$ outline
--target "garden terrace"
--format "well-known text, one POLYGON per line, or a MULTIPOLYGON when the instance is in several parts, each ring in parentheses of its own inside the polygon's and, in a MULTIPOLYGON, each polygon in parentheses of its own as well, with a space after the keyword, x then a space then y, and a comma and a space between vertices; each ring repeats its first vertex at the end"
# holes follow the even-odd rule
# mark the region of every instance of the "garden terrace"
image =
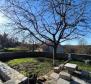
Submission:
MULTIPOLYGON (((6 62, 7 64, 18 71, 26 76, 30 75, 28 74, 38 73, 39 76, 44 75, 49 72, 49 71, 53 69, 52 63, 52 59, 50 58, 39 57, 35 58, 26 58, 14 59, 6 62)), ((70 61, 70 63, 74 63, 78 65, 79 67, 79 69, 89 71, 91 71, 91 65, 90 64, 86 64, 82 62, 76 61, 70 61)), ((60 64, 64 63, 64 60, 55 60, 56 65, 60 65, 60 64)))

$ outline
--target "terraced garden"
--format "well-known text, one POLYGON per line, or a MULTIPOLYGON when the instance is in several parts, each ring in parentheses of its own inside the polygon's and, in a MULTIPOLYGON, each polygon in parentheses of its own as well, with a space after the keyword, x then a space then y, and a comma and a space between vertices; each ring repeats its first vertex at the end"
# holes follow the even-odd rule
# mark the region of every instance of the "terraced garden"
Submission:
MULTIPOLYGON (((38 76, 44 75, 53 69, 52 63, 52 59, 50 58, 45 58, 40 57, 36 58, 26 58, 14 59, 7 62, 6 63, 10 66, 18 71, 26 76, 28 76, 32 74, 38 74, 38 76)), ((81 70, 84 70, 91 71, 91 65, 87 65, 82 62, 75 61, 71 61, 69 62, 74 63, 78 65, 81 70)), ((64 62, 63 60, 55 60, 56 65, 58 65, 64 62)))

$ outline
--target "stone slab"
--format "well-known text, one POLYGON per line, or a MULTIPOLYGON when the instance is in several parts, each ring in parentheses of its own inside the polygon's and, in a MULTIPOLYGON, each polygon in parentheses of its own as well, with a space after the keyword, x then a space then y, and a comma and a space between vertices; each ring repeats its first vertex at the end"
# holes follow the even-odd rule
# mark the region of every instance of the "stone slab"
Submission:
POLYGON ((62 70, 59 74, 60 77, 66 80, 71 80, 71 75, 68 73, 63 71, 62 70))
POLYGON ((0 74, 4 80, 5 80, 3 84, 18 84, 22 82, 23 81, 27 80, 27 76, 26 78, 24 75, 13 69, 6 64, 2 62, 0 62, 0 74))
POLYGON ((58 82, 53 79, 47 81, 43 84, 58 84, 56 83, 58 82))
POLYGON ((76 69, 77 65, 78 64, 66 63, 64 66, 68 68, 76 69))
POLYGON ((57 84, 70 84, 70 82, 61 78, 60 77, 57 81, 57 84))
POLYGON ((53 72, 50 76, 52 78, 56 80, 59 78, 59 74, 53 72))
POLYGON ((0 80, 0 84, 3 84, 2 80, 0 80))

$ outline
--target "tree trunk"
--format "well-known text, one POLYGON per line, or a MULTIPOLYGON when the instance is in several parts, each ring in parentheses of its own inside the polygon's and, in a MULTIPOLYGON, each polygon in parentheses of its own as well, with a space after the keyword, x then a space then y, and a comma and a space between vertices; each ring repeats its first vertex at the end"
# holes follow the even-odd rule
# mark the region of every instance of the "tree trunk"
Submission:
POLYGON ((34 52, 34 45, 35 47, 34 42, 33 40, 32 49, 33 54, 34 52))
POLYGON ((57 46, 54 45, 53 50, 53 67, 55 64, 55 58, 57 55, 57 46))

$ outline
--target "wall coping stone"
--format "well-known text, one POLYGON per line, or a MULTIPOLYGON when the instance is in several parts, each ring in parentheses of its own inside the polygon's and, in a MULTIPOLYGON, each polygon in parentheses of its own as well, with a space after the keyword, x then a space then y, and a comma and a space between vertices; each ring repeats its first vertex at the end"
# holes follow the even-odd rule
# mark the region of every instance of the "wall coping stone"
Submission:
MULTIPOLYGON (((5 78, 5 82, 2 83, 3 84, 18 84, 22 82, 27 80, 27 77, 26 77, 22 74, 10 67, 6 64, 2 62, 0 62, 0 75, 1 75, 4 80, 5 78)), ((0 84, 1 84, 1 83, 0 83, 0 84)))

